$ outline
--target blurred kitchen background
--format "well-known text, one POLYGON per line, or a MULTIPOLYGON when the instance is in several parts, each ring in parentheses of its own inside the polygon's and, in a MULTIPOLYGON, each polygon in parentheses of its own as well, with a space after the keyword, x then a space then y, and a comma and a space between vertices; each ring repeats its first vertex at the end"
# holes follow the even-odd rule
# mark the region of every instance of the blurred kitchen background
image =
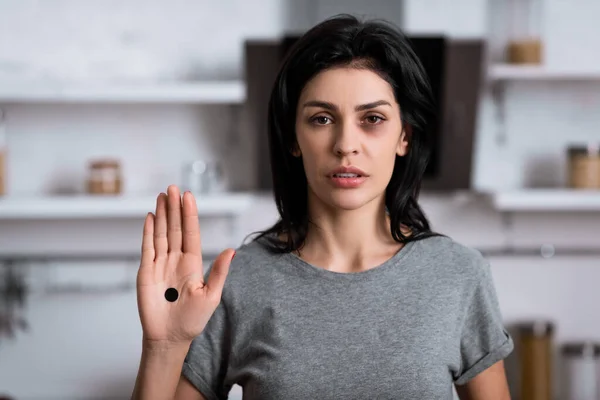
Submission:
MULTIPOLYGON (((411 36, 433 82, 442 122, 436 131, 436 145, 421 201, 435 229, 479 250, 490 260, 504 318, 515 335, 517 350, 507 364, 515 399, 598 399, 600 336, 600 91, 600 2, 593 0, 351 0, 258 0, 254 1, 158 0, 0 0, 0 357, 0 393, 15 399, 125 399, 131 392, 139 364, 141 332, 134 293, 143 218, 153 208, 156 195, 172 182, 197 193, 206 261, 226 247, 239 245, 247 234, 270 225, 277 217, 270 190, 264 119, 269 86, 283 53, 299 34, 326 17, 343 12, 369 17, 383 17, 399 25, 411 36)), ((231 398, 241 398, 240 387, 235 387, 231 398)))

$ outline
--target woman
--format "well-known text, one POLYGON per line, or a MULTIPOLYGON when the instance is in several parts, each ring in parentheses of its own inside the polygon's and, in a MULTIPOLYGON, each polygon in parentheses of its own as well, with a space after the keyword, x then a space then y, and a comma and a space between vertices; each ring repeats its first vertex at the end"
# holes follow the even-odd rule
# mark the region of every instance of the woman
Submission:
POLYGON ((272 169, 280 221, 246 245, 222 252, 205 275, 202 269, 200 237, 194 197, 172 186, 157 198, 156 214, 149 214, 144 225, 142 260, 138 277, 138 302, 144 335, 142 360, 133 398, 224 399, 234 383, 243 386, 244 399, 451 399, 454 386, 462 399, 509 399, 503 363, 514 344, 504 329, 488 264, 479 253, 432 231, 416 200, 429 153, 428 126, 432 121, 431 94, 423 69, 405 37, 384 22, 360 22, 346 15, 323 22, 305 34, 288 54, 273 87, 268 115, 272 169))

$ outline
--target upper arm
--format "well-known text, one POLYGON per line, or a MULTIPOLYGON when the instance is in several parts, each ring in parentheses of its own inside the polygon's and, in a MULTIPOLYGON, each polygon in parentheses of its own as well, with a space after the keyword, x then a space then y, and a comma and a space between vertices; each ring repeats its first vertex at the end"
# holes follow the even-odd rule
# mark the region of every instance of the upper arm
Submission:
POLYGON ((175 395, 174 400, 206 400, 206 398, 191 384, 189 380, 182 375, 177 386, 175 395))
POLYGON ((512 338, 504 326, 496 293, 489 263, 481 257, 478 262, 478 266, 474 273, 474 280, 470 284, 469 290, 465 292, 463 305, 464 309, 463 317, 459 326, 460 337, 458 338, 460 358, 457 363, 458 367, 452 370, 454 381, 457 386, 463 385, 482 374, 486 374, 482 379, 487 380, 491 376, 497 376, 499 368, 504 375, 503 363, 498 363, 512 353, 514 346, 512 338), (492 371, 487 370, 493 367, 492 371))
POLYGON ((463 385, 457 385, 456 390, 460 400, 510 400, 510 394, 505 372, 503 361, 499 361, 484 371, 479 374, 463 385))

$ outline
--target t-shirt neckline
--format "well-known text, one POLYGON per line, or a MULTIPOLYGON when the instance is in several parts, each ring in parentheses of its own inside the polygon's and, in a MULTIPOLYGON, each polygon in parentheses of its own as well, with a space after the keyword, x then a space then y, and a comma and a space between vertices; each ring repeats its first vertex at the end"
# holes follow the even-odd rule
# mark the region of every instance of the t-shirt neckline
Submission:
POLYGON ((338 272, 325 269, 312 264, 301 258, 292 252, 286 253, 282 256, 291 262, 295 266, 301 268, 309 273, 333 280, 360 280, 369 279, 385 272, 396 265, 401 261, 407 258, 413 250, 420 239, 408 242, 392 256, 380 264, 367 270, 356 272, 338 272))

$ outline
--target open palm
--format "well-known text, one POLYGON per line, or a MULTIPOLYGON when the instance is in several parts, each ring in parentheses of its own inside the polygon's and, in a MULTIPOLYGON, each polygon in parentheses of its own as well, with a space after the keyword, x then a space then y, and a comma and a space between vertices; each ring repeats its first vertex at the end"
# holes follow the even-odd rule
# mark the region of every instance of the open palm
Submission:
POLYGON ((161 193, 157 198, 155 214, 149 213, 144 221, 141 262, 137 277, 137 292, 138 306, 145 341, 175 343, 190 341, 201 333, 220 302, 222 291, 228 272, 230 263, 235 251, 231 249, 224 250, 216 259, 208 279, 204 283, 200 230, 196 203, 193 195, 187 191, 182 197, 177 186, 171 185, 167 190, 167 194, 161 193), (179 297, 174 301, 168 301, 164 295, 168 288, 176 288, 179 297))

